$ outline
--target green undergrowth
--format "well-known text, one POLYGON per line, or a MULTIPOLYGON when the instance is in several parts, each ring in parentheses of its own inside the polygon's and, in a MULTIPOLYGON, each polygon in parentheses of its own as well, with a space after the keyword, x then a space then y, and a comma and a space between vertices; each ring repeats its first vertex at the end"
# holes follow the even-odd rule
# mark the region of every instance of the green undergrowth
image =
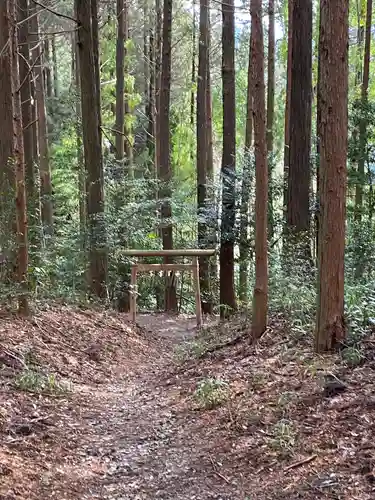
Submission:
POLYGON ((245 316, 234 316, 231 321, 219 323, 200 330, 198 334, 194 339, 177 346, 174 351, 174 355, 176 362, 183 363, 191 359, 199 359, 204 357, 210 353, 227 346, 234 342, 243 338, 250 333, 249 317, 245 316))
POLYGON ((71 387, 68 383, 60 381, 55 374, 44 374, 34 369, 26 368, 14 377, 14 387, 21 391, 42 394, 64 395, 71 391, 71 387))
POLYGON ((290 420, 286 419, 280 419, 272 428, 270 434, 268 438, 268 443, 271 449, 276 452, 282 455, 283 457, 287 457, 291 455, 297 443, 297 433, 295 428, 293 424, 290 420))
POLYGON ((210 377, 204 379, 199 382, 194 394, 195 399, 200 407, 204 409, 212 409, 222 404, 228 400, 229 396, 229 387, 227 383, 223 380, 219 378, 214 378, 210 377))

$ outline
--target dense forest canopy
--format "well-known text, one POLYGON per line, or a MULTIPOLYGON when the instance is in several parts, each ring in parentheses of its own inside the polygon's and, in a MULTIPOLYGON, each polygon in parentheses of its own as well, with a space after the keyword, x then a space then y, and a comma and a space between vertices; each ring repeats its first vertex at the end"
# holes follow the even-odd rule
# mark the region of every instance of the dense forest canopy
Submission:
POLYGON ((374 240, 374 105, 372 0, 258 0, 244 1, 190 0, 4 0, 0 7, 0 104, 2 112, 0 226, 3 300, 18 298, 21 312, 27 313, 29 303, 55 299, 85 303, 100 300, 127 312, 130 293, 138 293, 141 308, 192 311, 193 286, 190 277, 178 272, 167 276, 143 275, 137 291, 130 289, 130 258, 123 253, 124 249, 215 248, 215 258, 200 257, 200 281, 203 311, 229 317, 236 311, 249 310, 253 294, 253 331, 258 337, 266 330, 268 313, 285 313, 299 330, 310 331, 315 323, 317 350, 331 349, 351 332, 362 332, 375 312, 374 263, 372 256, 374 240))

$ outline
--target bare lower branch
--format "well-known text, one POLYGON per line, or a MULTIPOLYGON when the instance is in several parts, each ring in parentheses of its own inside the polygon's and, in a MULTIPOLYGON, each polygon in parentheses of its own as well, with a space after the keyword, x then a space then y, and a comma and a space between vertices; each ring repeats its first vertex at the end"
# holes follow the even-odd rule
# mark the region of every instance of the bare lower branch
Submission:
MULTIPOLYGON (((29 77, 32 72, 33 69, 37 64, 40 60, 42 56, 42 52, 33 62, 31 66, 29 66, 28 71, 22 82, 21 82, 19 87, 17 90, 17 92, 19 92, 29 77)), ((19 52, 18 54, 20 55, 19 52)))
POLYGON ((74 18, 68 15, 63 14, 52 9, 53 8, 48 7, 45 5, 36 0, 32 0, 34 4, 40 7, 54 15, 55 15, 58 17, 66 19, 73 22, 77 24, 77 20, 74 18))

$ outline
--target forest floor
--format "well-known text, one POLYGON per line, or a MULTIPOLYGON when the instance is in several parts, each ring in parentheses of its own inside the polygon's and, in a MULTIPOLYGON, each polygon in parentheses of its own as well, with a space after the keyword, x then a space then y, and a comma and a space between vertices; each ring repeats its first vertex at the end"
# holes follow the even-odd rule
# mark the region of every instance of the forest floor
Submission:
POLYGON ((40 312, 31 320, 22 320, 6 315, 0 318, 0 499, 61 500, 102 499, 153 500, 225 500, 332 499, 369 500, 375 498, 375 385, 375 335, 370 334, 363 344, 364 362, 352 369, 338 356, 317 356, 312 353, 311 339, 290 330, 281 318, 273 318, 268 331, 257 344, 251 344, 248 324, 239 318, 228 325, 210 325, 196 335, 193 318, 158 315, 140 316, 138 327, 133 327, 120 314, 59 308, 40 312), (324 392, 321 384, 322 374, 332 372, 347 383, 347 391, 332 397, 324 392))

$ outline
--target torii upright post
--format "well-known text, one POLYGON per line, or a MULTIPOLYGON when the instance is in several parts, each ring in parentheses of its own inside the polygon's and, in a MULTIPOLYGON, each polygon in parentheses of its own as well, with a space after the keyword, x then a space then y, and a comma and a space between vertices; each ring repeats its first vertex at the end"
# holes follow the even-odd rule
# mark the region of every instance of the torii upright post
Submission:
POLYGON ((189 264, 168 264, 162 263, 158 264, 136 263, 132 263, 131 280, 130 312, 132 321, 136 322, 137 304, 137 273, 147 271, 183 271, 190 270, 193 276, 195 295, 197 327, 201 329, 202 323, 202 312, 199 273, 199 256, 213 256, 216 250, 210 249, 190 249, 188 250, 161 250, 157 251, 149 250, 125 250, 122 255, 133 257, 164 257, 168 256, 183 257, 191 257, 193 261, 189 264))

